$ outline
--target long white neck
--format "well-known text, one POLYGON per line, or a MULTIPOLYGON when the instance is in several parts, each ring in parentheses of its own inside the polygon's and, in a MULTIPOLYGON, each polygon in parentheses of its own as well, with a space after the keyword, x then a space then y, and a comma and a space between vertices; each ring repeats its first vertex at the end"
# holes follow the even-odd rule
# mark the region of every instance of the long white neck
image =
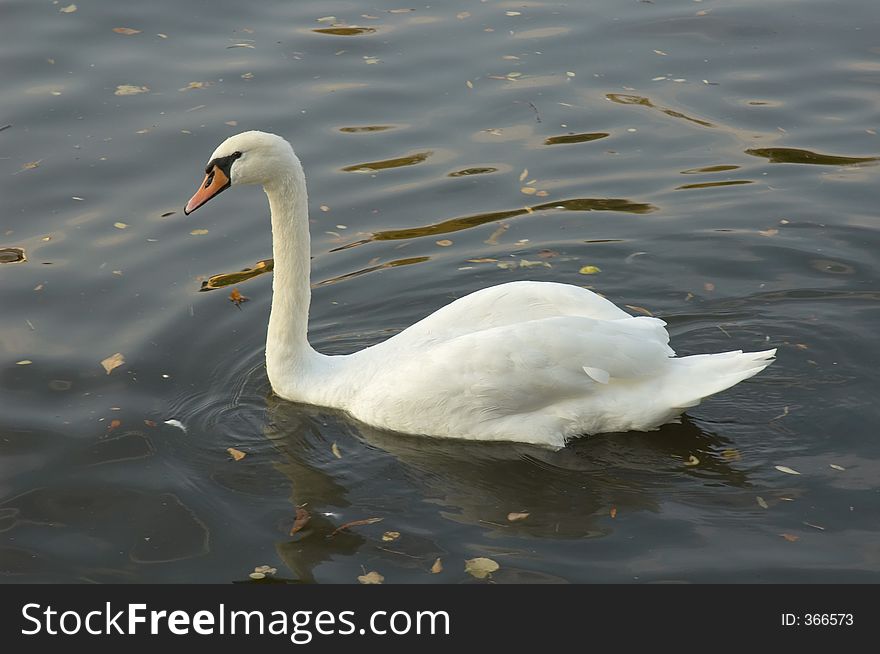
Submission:
POLYGON ((310 300, 310 243, 307 194, 304 173, 299 160, 291 153, 290 166, 277 166, 274 179, 263 186, 270 203, 274 265, 273 280, 273 295, 266 347, 267 373, 274 389, 288 396, 301 396, 301 401, 308 401, 314 376, 325 357, 315 352, 309 344, 307 337, 310 300))

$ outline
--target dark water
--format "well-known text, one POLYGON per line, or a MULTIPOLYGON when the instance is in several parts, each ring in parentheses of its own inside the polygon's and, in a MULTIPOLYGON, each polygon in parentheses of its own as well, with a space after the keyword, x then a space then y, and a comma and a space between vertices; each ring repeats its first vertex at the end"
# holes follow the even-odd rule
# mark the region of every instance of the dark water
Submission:
POLYGON ((875 0, 708 1, 552 3, 455 1, 432 6, 345 2, 77 2, 76 11, 61 11, 68 3, 4 0, 0 48, 0 502, 0 579, 7 581, 230 582, 265 564, 283 579, 347 582, 372 569, 391 582, 456 583, 470 580, 463 560, 484 555, 500 563, 495 582, 880 581, 880 457, 877 431, 879 283, 877 205, 880 108, 880 15, 875 0), (684 423, 652 433, 585 438, 556 453, 515 445, 460 444, 374 433, 331 413, 272 398, 262 360, 272 275, 210 282, 221 290, 199 292, 208 277, 249 268, 271 256, 267 208, 259 189, 236 189, 189 218, 181 214, 209 154, 225 136, 256 127, 291 139, 308 171, 312 211, 314 289, 311 337, 319 351, 343 354, 376 342, 468 291, 518 278, 588 284, 618 303, 644 308, 668 321, 678 353, 779 347, 778 362, 762 374, 692 410, 684 423), (297 504, 313 514, 307 529, 289 538, 297 504), (344 522, 374 517, 384 521, 329 535, 344 522), (107 374, 99 362, 116 353, 126 362, 107 374), (250 299, 239 308, 227 300, 233 286, 250 299), (529 512, 526 520, 508 522, 508 512, 529 512), (229 446, 248 454, 233 462, 229 446), (438 556, 445 570, 429 574, 438 556))

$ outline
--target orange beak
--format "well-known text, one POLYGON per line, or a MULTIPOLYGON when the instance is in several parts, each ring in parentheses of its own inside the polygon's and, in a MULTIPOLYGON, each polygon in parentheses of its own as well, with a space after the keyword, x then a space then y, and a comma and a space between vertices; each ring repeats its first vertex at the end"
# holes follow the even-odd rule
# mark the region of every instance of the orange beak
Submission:
POLYGON ((191 213, 231 185, 231 181, 219 166, 215 165, 211 169, 207 174, 201 186, 185 206, 183 214, 187 215, 191 213))

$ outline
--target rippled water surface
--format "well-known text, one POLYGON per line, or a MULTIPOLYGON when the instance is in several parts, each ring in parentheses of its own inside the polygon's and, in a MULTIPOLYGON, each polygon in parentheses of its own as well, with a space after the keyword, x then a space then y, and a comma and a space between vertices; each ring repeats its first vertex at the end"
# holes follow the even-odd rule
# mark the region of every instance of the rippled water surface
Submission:
POLYGON ((0 79, 0 581, 219 582, 246 580, 256 565, 276 566, 275 579, 346 583, 373 569, 390 582, 456 583, 470 580, 463 560, 485 555, 499 562, 494 582, 880 581, 880 462, 877 428, 880 231, 877 226, 880 113, 880 12, 874 0, 504 2, 455 0, 430 6, 327 1, 241 3, 199 0, 130 3, 4 0, 0 79), (257 188, 235 189, 188 218, 181 212, 216 144, 244 128, 278 132, 293 142, 308 174, 313 239, 311 341, 323 353, 346 353, 376 343, 468 291, 519 278, 587 284, 621 305, 665 319, 679 353, 778 347, 778 361, 764 373, 690 410, 684 422, 653 433, 586 437, 557 452, 516 445, 440 442, 371 431, 335 413, 279 401, 270 392, 262 356, 271 289, 271 245, 265 198, 257 188), (313 520, 290 538, 297 505, 305 504, 313 520), (118 352, 125 361, 108 374, 100 363, 118 352), (345 522, 376 517, 383 521, 333 532, 345 522), (238 307, 227 299, 233 287, 250 300, 238 307), (234 462, 227 447, 247 454, 234 462))

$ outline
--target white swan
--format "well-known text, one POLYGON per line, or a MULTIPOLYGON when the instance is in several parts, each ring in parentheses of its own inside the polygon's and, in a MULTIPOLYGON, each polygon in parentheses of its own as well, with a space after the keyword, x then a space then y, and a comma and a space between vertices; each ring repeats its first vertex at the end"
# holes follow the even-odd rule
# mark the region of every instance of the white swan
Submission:
POLYGON ((686 408, 757 373, 770 364, 776 350, 747 353, 739 351, 674 358, 664 321, 649 317, 633 317, 590 290, 561 283, 518 281, 483 289, 455 301, 385 341, 346 356, 326 356, 315 351, 306 340, 310 297, 310 244, 306 184, 302 166, 286 139, 252 130, 230 137, 215 150, 206 168, 205 181, 183 210, 188 214, 233 184, 262 184, 270 204, 274 262, 273 296, 266 346, 267 373, 274 392, 284 399, 341 409, 366 424, 397 432, 462 439, 519 441, 560 448, 572 437, 603 432, 654 429, 677 418, 686 408))

